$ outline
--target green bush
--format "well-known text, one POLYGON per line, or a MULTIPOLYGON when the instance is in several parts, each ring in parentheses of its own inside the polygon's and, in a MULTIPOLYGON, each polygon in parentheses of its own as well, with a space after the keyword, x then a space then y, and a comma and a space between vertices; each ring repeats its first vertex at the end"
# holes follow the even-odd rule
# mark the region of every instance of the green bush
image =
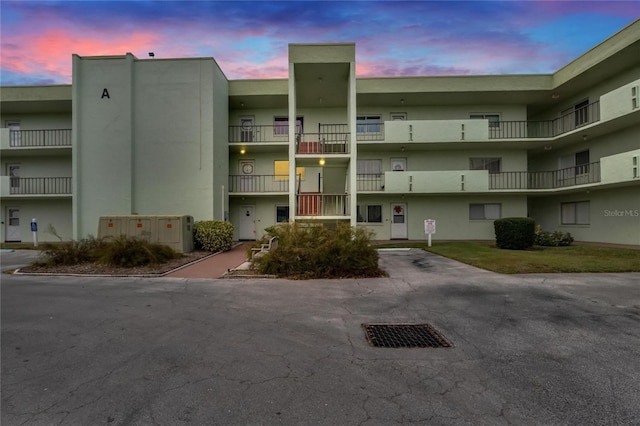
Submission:
POLYGON ((541 227, 538 225, 535 231, 535 245, 544 246, 552 246, 556 247, 561 246, 569 246, 574 240, 570 233, 564 233, 559 231, 549 232, 543 231, 541 227))
POLYGON ((209 251, 213 252, 226 251, 230 250, 232 246, 234 226, 228 221, 211 220, 209 221, 202 221, 194 223, 194 244, 196 249, 209 251))
POLYGON ((267 243, 270 238, 274 236, 278 237, 278 243, 277 248, 271 250, 254 260, 254 267, 261 273, 284 277, 305 278, 334 278, 357 277, 372 277, 384 275, 378 266, 378 254, 376 249, 370 245, 371 233, 363 228, 352 228, 347 224, 339 224, 335 226, 321 225, 301 225, 297 223, 291 223, 268 228, 266 237, 257 244, 267 243))
POLYGON ((123 235, 117 238, 107 239, 108 243, 97 252, 97 261, 111 265, 123 267, 131 267, 142 266, 154 263, 163 263, 180 255, 168 246, 156 243, 152 243, 142 239, 132 238, 123 235))
POLYGON ((145 240, 122 236, 117 238, 110 238, 96 239, 92 237, 76 241, 71 241, 52 244, 45 244, 42 251, 45 257, 45 261, 37 263, 54 266, 67 265, 73 265, 91 262, 100 262, 115 266, 128 267, 142 266, 152 263, 162 263, 181 255, 163 244, 151 243, 145 240))
POLYGON ((515 217, 513 218, 507 218, 499 219, 494 221, 494 226, 496 238, 496 247, 503 249, 523 250, 533 246, 535 238, 535 222, 532 218, 515 217))
POLYGON ((62 265, 73 265, 88 262, 93 262, 105 244, 103 240, 90 236, 86 239, 75 241, 63 241, 55 244, 49 243, 43 244, 42 251, 45 259, 42 263, 53 266, 62 265))

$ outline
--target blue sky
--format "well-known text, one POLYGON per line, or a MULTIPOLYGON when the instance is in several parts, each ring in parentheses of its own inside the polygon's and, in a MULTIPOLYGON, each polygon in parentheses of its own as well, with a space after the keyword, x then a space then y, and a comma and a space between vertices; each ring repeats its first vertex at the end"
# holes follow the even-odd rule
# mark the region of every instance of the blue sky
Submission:
POLYGON ((260 78, 283 78, 287 76, 287 44, 292 43, 356 42, 357 76, 453 75, 476 74, 532 74, 553 72, 631 23, 640 17, 640 1, 267 1, 2 1, 0 5, 1 18, 0 85, 67 84, 71 82, 71 55, 122 55, 128 51, 143 59, 153 50, 157 58, 180 57, 214 57, 229 79, 260 78))

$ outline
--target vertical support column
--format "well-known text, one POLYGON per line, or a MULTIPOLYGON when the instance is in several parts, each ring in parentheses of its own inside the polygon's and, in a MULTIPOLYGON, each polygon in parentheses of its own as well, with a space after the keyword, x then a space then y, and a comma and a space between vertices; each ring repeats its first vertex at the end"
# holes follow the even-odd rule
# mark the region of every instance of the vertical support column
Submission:
POLYGON ((348 199, 350 218, 350 225, 353 227, 357 225, 357 137, 357 122, 356 99, 356 76, 355 72, 356 66, 355 61, 350 62, 349 84, 348 107, 348 118, 350 137, 350 160, 348 169, 349 177, 348 199))
POLYGON ((293 62, 289 62, 288 96, 289 138, 288 154, 289 166, 289 213, 290 219, 295 218, 297 212, 296 207, 297 186, 296 165, 296 160, 295 156, 296 148, 296 102, 295 79, 295 70, 293 62))

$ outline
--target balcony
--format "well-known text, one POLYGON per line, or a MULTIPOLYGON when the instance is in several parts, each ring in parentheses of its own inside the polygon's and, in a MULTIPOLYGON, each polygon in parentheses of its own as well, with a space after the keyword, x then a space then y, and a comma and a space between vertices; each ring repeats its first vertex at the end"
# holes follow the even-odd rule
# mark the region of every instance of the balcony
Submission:
MULTIPOLYGON (((289 143, 289 125, 229 125, 229 143, 289 143)), ((296 129, 296 134, 300 133, 301 130, 298 125, 296 129)))
POLYGON ((489 122, 489 139, 513 139, 536 138, 552 138, 596 122, 600 121, 600 102, 595 102, 552 120, 534 121, 503 121, 489 122))
POLYGON ((229 175, 229 192, 232 194, 241 193, 284 194, 288 194, 289 188, 289 175, 229 175))
POLYGON ((593 162, 593 163, 566 168, 553 171, 533 172, 504 172, 489 174, 489 189, 494 190, 508 189, 509 190, 531 190, 563 188, 600 182, 600 162, 593 162))
POLYGON ((29 197, 48 196, 70 196, 72 193, 72 177, 15 177, 3 176, 0 178, 1 184, 1 197, 21 197, 25 196, 29 197))
POLYGON ((332 194, 310 193, 299 193, 297 196, 297 206, 296 215, 304 217, 347 217, 350 215, 349 208, 349 196, 346 194, 332 194))
POLYGON ((39 148, 58 147, 72 147, 72 133, 71 129, 30 130, 12 130, 5 128, 0 129, 1 149, 39 148))
POLYGON ((349 143, 350 137, 349 133, 304 133, 296 135, 296 154, 345 154, 349 153, 349 143))
POLYGON ((383 173, 378 173, 376 174, 357 174, 356 180, 357 184, 357 188, 358 192, 384 191, 384 183, 385 181, 383 173))

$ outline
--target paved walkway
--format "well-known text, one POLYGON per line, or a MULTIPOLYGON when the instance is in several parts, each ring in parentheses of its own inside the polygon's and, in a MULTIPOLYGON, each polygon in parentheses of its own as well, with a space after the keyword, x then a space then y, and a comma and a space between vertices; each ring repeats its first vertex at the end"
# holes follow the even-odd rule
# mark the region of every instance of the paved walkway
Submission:
POLYGON ((186 267, 170 273, 165 277, 182 278, 220 278, 230 269, 236 268, 247 261, 247 257, 246 252, 251 243, 245 242, 237 245, 228 252, 219 253, 186 267))

